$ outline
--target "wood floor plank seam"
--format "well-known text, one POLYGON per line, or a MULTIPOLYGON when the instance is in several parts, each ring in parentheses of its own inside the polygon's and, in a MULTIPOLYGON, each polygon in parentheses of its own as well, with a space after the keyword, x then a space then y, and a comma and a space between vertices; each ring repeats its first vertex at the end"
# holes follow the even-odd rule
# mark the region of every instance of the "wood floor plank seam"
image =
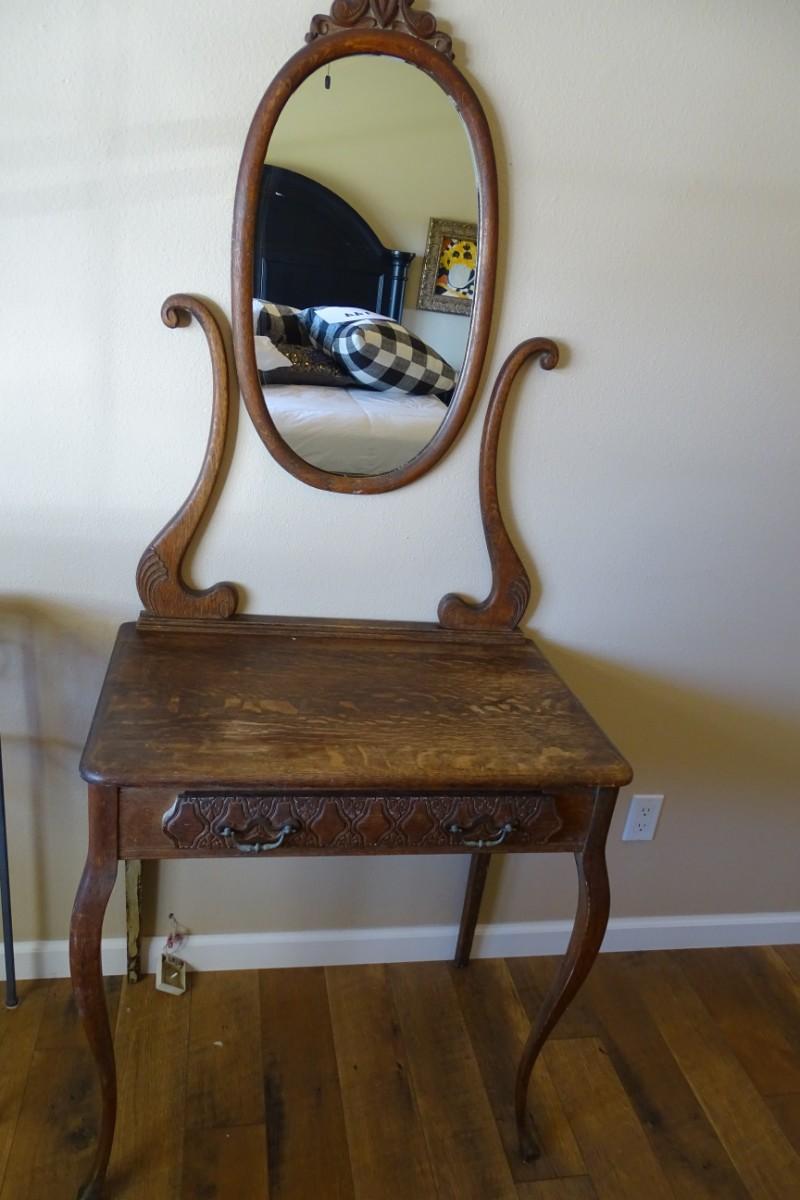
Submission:
POLYGON ((751 1200, 726 1149, 704 1111, 665 1038, 637 990, 635 964, 641 960, 636 954, 607 954, 597 964, 585 987, 585 1001, 598 1025, 598 1032, 669 1184, 680 1200, 751 1200))
MULTIPOLYGON (((25 1084, 20 1095, 13 1123, 13 1131, 9 1140, 9 1151, 4 1160, 3 1167, 2 1177, 0 1177, 0 1197, 4 1200, 3 1194, 9 1163, 11 1156, 11 1147, 13 1146, 21 1115, 27 1094, 31 1085, 30 1072, 30 1068, 26 1075, 25 1084)), ((35 1050, 31 1049, 30 1061, 32 1061, 35 1050)))
POLYGON ((726 1044, 761 1095, 766 1097, 800 1091, 800 1021, 797 1013, 789 1013, 783 992, 780 978, 769 969, 769 961, 759 948, 734 948, 724 954, 717 950, 677 952, 675 961, 723 1037, 726 1044))
MULTIPOLYGON (((0 1175, 0 1199, 5 1200, 4 1191, 11 1156, 26 1096, 31 1085, 31 1068, 44 1016, 45 997, 37 998, 38 1017, 35 1022, 35 1028, 30 1039, 30 1050, 26 1057, 27 1061, 24 1080, 13 1120, 13 1126, 2 1166, 2 1175, 0 1175)), ((31 993, 37 991, 37 985, 22 984, 19 990, 19 1004, 17 1010, 7 1010, 3 1015, 6 1021, 12 1021, 18 1017, 20 1005, 31 1003, 31 993)), ((42 988, 42 992, 50 990, 42 988)))
POLYGON ((663 1171, 601 1038, 563 1039, 546 1045, 543 1052, 587 1166, 588 1173, 601 1200, 642 1200, 646 1196, 654 1200, 676 1200, 675 1194, 663 1171), (609 1129, 600 1130, 598 1120, 609 1119, 609 1129))
POLYGON ((752 1200, 783 1200, 800 1195, 800 1160, 767 1103, 760 1095, 734 1053, 728 1049, 727 1041, 674 955, 668 959, 665 952, 651 952, 642 958, 644 965, 640 973, 648 976, 645 982, 645 999, 689 1084, 728 1153, 752 1200), (714 1088, 707 1077, 709 1065, 701 1060, 710 1053, 715 1054, 713 1070, 725 1076, 717 1102, 713 1098, 714 1088), (670 1001, 670 992, 676 985, 684 990, 682 998, 670 1001), (653 974, 659 967, 665 979, 654 981, 653 974), (702 1034, 696 1031, 704 1022, 706 1027, 702 1034), (717 1046, 711 1049, 715 1033, 717 1046), (720 1053, 719 1042, 727 1055, 720 1053))
POLYGON ((799 1155, 800 1153, 800 1095, 792 1095, 783 1097, 774 1097, 767 1101, 770 1109, 784 1133, 799 1155))
POLYGON ((519 1200, 597 1200, 597 1193, 589 1176, 585 1174, 580 1176, 571 1176, 553 1180, 522 1183, 518 1185, 518 1192, 519 1200))
POLYGON ((788 970, 796 984, 800 986, 800 945, 787 945, 774 947, 775 951, 784 961, 788 970))
MULTIPOLYGON (((431 1140, 432 1136, 432 1132, 428 1121, 422 1120, 422 1126, 423 1134, 426 1143, 428 1159, 433 1165, 434 1159, 434 1147, 431 1140)), ((439 1200, 449 1200, 448 1196, 442 1192, 437 1172, 433 1170, 433 1185, 439 1200)), ((410 1069, 410 1075, 412 1082, 412 1086, 414 1086, 414 1071, 413 1066, 410 1069)))
POLYGON ((151 976, 133 985, 124 979, 120 1000, 117 1046, 120 1117, 109 1170, 110 1194, 123 1200, 130 1200, 144 1193, 151 1200, 172 1200, 172 1193, 180 1191, 184 1162, 184 1132, 186 1123, 187 1069, 190 1030, 191 992, 183 997, 172 997, 156 992, 151 976), (157 1076, 161 1071, 167 1077, 162 1081, 157 1076))
MULTIPOLYGON (((451 1199, 442 1193, 437 1174, 434 1168, 435 1157, 431 1140, 432 1132, 428 1127, 428 1123, 422 1116, 413 1062, 409 1061, 409 1080, 416 1108, 420 1115, 422 1131, 426 1146, 428 1159, 431 1166, 433 1183, 438 1200, 449 1200, 451 1199)), ((393 1007, 397 1017, 399 1027, 402 1029, 402 1023, 399 1011, 395 989, 392 985, 391 975, 389 975, 389 986, 393 1007)))
MULTIPOLYGON (((156 995, 152 977, 137 985, 106 981, 120 1074, 120 1121, 109 1194, 117 1200, 200 1200, 412 1200, 575 1200, 793 1200, 800 1195, 800 1106, 794 1033, 800 1026, 800 947, 607 955, 597 963, 564 1030, 546 1046, 532 1084, 531 1109, 544 1130, 542 1162, 559 1163, 560 1173, 530 1174, 513 1157, 506 1089, 530 1014, 552 975, 552 960, 479 960, 463 973, 435 963, 199 976, 184 999, 156 995), (268 1107, 266 1063, 275 1074, 278 1109, 268 1107), (273 1191, 272 1136, 284 1159, 273 1191), (746 1043, 752 1026, 754 1043, 765 1047, 764 1063, 746 1043), (392 1174, 404 1154, 419 1161, 392 1174), (548 1109, 548 1086, 559 1108, 548 1109), (775 1030, 763 1028, 772 1011, 775 1030)), ((0 1200, 70 1200, 91 1147, 97 1098, 91 1061, 66 980, 32 987, 15 1014, 0 1014, 0 1057, 7 1055, 7 1087, 0 1077, 0 1200)))
POLYGON ((516 1188, 463 1017, 447 963, 422 963, 413 966, 395 964, 388 971, 402 1030, 409 1043, 408 1060, 423 1117, 423 1129, 442 1200, 506 1200, 516 1196, 516 1188), (458 1087, 473 1080, 477 1081, 469 1108, 472 1140, 464 1142, 465 1104, 458 1087), (441 1082, 433 1067, 433 1059, 440 1074, 450 1067, 455 1076, 453 1092, 446 1105, 441 1105, 441 1082), (459 1180, 459 1191, 446 1190, 445 1177, 459 1180), (453 1157, 451 1141, 461 1147, 462 1157, 453 1157), (476 1154, 478 1138, 483 1139, 484 1159, 476 1154), (419 1076, 423 1069, 428 1077, 424 1087, 419 1076), (413 969, 416 982, 411 986, 409 974, 413 969), (442 1145, 443 1128, 450 1130, 442 1145), (466 1153, 471 1159, 470 1167, 463 1160, 466 1153), (438 1134, 440 1145, 433 1144, 434 1134, 438 1134), (430 1021, 436 1021, 435 1033, 430 1021), (428 1001, 427 1010, 421 997, 428 1001))
MULTIPOLYGON (((40 990, 26 1004, 14 1017, 15 1033, 21 1035, 32 1010, 36 1018, 33 1051, 28 1060, 15 1123, 15 1132, 4 1175, 2 1196, 7 1200, 37 1200, 58 1188, 77 1189, 91 1151, 96 1129, 94 1078, 89 1052, 78 1024, 76 1011, 68 980, 58 979, 50 982, 40 990)), ((112 1019, 119 999, 119 982, 108 980, 104 988, 112 1019)))
MULTIPOLYGON (((369 1139, 370 1129, 364 1130, 363 1119, 357 1120, 349 1100, 352 1088, 343 1077, 346 1067, 345 1059, 353 1057, 355 1047, 347 1043, 347 1026, 340 993, 342 985, 360 976, 365 980, 360 992, 381 991, 383 999, 382 1025, 387 1025, 392 1032, 391 1045, 379 1038, 379 1050, 394 1058, 402 1080, 399 1093, 388 1076, 389 1063, 383 1061, 384 1054, 378 1054, 378 1071, 388 1073, 384 1083, 377 1079, 372 1085, 388 1089, 381 1096, 381 1119, 389 1126, 402 1115, 394 1111, 394 1103, 406 1093, 413 1117, 403 1129, 406 1147, 418 1146, 421 1137, 426 1169, 422 1171, 423 1178, 414 1180, 412 1200, 427 1196, 432 1200, 441 1200, 412 1073, 401 1037, 400 1018, 385 964, 366 968, 342 967, 325 968, 325 977, 340 1087, 343 1099, 345 1125, 354 1184, 357 1194, 369 1200, 370 1196, 361 1189, 360 1175, 361 1163, 357 1135, 359 1131, 369 1139)), ((357 1040, 361 1054, 366 1055, 371 1045, 373 1056, 376 1049, 373 1039, 376 1031, 369 1026, 370 1012, 362 1009, 359 1014, 362 1024, 357 1040)), ((405 1172, 402 1181, 395 1176, 394 1188, 406 1190, 405 1172)), ((357 1006, 352 997, 348 996, 347 1015, 357 1006)), ((383 1136, 391 1136, 391 1128, 383 1130, 383 1136)), ((413 1163, 412 1168, 416 1174, 418 1164, 413 1163)))
POLYGON ((323 968, 299 968, 259 972, 262 1021, 260 1047, 266 1092, 270 1200, 294 1200, 299 1197, 336 1196, 336 1200, 355 1200, 354 1190, 328 996, 323 968))
MULTIPOLYGON (((340 1057, 337 1044, 336 1033, 336 1024, 331 1004, 329 984, 329 967, 323 967, 322 974, 334 1048, 334 1055, 335 1073, 340 1095, 343 1093, 340 1057)), ((346 1106, 343 1105, 344 1126, 351 1172, 351 1177, 353 1173, 349 1123, 346 1106)), ((354 1188, 358 1187, 354 1178, 353 1179, 354 1188)))

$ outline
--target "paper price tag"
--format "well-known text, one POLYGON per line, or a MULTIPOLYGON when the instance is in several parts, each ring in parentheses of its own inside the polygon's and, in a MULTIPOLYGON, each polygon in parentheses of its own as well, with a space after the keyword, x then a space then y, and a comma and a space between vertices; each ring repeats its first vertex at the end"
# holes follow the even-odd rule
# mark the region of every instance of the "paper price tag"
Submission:
POLYGON ((154 984, 158 990, 171 995, 183 995, 187 987, 187 964, 177 953, 183 946, 190 932, 178 922, 173 912, 169 916, 171 930, 166 940, 160 959, 154 984))
POLYGON ((186 964, 184 960, 165 951, 160 958, 155 984, 157 990, 173 995, 181 995, 185 993, 187 985, 186 980, 186 964))

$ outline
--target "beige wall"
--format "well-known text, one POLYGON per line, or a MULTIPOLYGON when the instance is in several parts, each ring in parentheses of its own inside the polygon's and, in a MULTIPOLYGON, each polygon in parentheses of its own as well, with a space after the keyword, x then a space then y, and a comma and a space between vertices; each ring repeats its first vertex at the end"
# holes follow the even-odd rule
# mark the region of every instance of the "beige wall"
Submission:
MULTIPOLYGON (((798 629, 797 477, 800 238, 799 9, 775 0, 558 0, 437 0, 435 7, 459 32, 458 58, 485 92, 497 139, 504 195, 502 290, 490 370, 523 335, 551 334, 566 346, 564 370, 525 377, 513 413, 504 460, 505 494, 538 582, 529 625, 637 768, 637 788, 668 795, 656 841, 621 845, 621 811, 610 839, 617 916, 800 909, 797 863, 798 629)), ((210 3, 59 4, 40 8, 10 0, 1 13, 3 115, 0 499, 0 725, 4 728, 17 927, 20 938, 62 937, 85 846, 84 796, 76 764, 117 622, 137 613, 133 574, 139 553, 192 484, 205 440, 210 376, 200 332, 167 332, 157 317, 164 296, 179 289, 207 295, 227 310, 231 205, 243 134, 269 76, 300 44, 312 6, 245 0, 224 9, 210 3)), ((195 564, 196 580, 243 579, 252 611, 431 619, 440 595, 454 588, 481 595, 489 582, 474 484, 480 420, 474 420, 442 467, 409 489, 379 498, 335 497, 304 487, 277 468, 242 417, 227 489, 195 564)), ((150 874, 151 920, 163 931, 170 908, 197 932, 455 921, 465 864, 432 858, 398 863, 353 861, 170 865, 150 874)), ((556 858, 509 861, 498 872, 489 916, 499 921, 568 916, 575 896, 570 862, 556 858)), ((123 927, 118 899, 108 931, 123 927)))
POLYGON ((416 256, 409 269, 404 323, 435 348, 457 369, 463 362, 469 323, 463 316, 427 312, 416 307, 430 217, 478 222, 477 194, 471 149, 458 113, 440 87, 424 73, 396 59, 359 56, 332 64, 330 90, 324 89, 325 70, 314 73, 289 100, 278 123, 266 161, 307 174, 334 190, 356 208, 388 247, 413 252, 416 256))

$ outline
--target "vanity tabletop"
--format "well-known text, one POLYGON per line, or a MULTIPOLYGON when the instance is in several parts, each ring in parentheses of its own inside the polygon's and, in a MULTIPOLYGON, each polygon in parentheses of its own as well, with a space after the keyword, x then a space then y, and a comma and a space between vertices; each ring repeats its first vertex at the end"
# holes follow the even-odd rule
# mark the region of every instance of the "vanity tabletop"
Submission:
POLYGON ((241 618, 226 622, 148 622, 121 626, 81 763, 85 780, 104 785, 148 787, 183 785, 294 790, 515 791, 569 785, 622 786, 631 780, 631 769, 531 640, 518 633, 454 633, 433 625, 354 622, 316 622, 241 618))

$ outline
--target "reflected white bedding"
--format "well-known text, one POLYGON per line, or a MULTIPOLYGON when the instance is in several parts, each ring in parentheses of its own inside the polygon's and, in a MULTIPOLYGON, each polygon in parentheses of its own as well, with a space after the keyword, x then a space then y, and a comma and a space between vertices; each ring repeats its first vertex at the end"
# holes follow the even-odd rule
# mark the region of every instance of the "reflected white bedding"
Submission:
POLYGON ((263 390, 268 410, 281 435, 293 450, 305 460, 324 470, 364 475, 381 474, 407 463, 428 443, 438 429, 447 411, 447 406, 435 397, 398 397, 356 388, 348 389, 291 384, 265 386, 263 390))

